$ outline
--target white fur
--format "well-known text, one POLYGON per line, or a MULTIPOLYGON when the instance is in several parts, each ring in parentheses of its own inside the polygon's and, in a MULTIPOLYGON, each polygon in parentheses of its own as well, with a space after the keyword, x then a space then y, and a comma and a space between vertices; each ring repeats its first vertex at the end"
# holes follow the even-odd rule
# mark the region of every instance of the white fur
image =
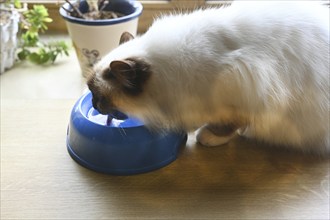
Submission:
POLYGON ((158 19, 145 34, 117 48, 103 59, 96 67, 96 73, 107 67, 112 60, 123 59, 131 57, 140 57, 150 64, 153 72, 151 79, 146 83, 143 95, 133 99, 129 98, 120 108, 141 118, 152 125, 159 127, 194 129, 208 123, 242 123, 241 133, 246 136, 256 138, 270 143, 290 146, 307 151, 330 152, 329 123, 329 9, 316 3, 305 1, 276 2, 272 1, 247 2, 238 1, 226 8, 201 10, 188 14, 172 15, 158 19))

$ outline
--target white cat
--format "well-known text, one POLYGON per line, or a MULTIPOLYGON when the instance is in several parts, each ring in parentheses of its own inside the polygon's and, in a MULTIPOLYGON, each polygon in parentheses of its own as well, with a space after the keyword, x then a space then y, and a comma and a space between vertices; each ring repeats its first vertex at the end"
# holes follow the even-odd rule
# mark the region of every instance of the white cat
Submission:
MULTIPOLYGON (((303 1, 277 2, 272 1, 262 2, 247 2, 239 1, 226 8, 200 10, 189 14, 170 15, 157 20, 145 34, 122 44, 111 52, 98 63, 88 82, 89 87, 93 94, 93 105, 102 113, 108 113, 115 108, 141 118, 149 127, 167 129, 183 129, 189 131, 201 127, 196 139, 203 145, 212 146, 223 144, 229 141, 237 131, 242 135, 273 144, 322 153, 330 153, 329 124, 329 9, 316 3, 303 1)), ((122 42, 128 39, 130 35, 124 33, 122 42)))

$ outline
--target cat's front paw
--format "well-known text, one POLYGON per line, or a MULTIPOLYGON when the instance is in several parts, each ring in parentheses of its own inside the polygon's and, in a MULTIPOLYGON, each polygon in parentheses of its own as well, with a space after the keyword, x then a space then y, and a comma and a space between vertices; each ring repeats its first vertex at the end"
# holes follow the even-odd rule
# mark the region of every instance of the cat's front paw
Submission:
POLYGON ((226 126, 214 126, 206 125, 201 128, 198 131, 196 138, 199 143, 205 146, 217 146, 225 144, 229 142, 236 134, 236 129, 230 129, 226 126), (225 131, 225 132, 222 131, 226 130, 225 131))

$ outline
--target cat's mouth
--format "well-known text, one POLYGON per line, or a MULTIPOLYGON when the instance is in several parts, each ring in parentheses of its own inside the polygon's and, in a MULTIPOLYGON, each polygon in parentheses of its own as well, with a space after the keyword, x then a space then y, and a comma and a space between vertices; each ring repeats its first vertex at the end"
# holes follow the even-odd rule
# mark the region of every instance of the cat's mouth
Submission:
POLYGON ((108 114, 107 120, 106 123, 109 127, 111 124, 112 122, 113 124, 113 119, 120 120, 118 121, 123 121, 129 118, 128 117, 126 114, 125 114, 119 111, 115 110, 112 113, 108 114))
POLYGON ((98 106, 93 106, 95 110, 96 109, 100 114, 106 115, 110 115, 115 114, 115 113, 117 110, 112 108, 110 109, 103 108, 98 106))
POLYGON ((111 106, 108 106, 108 103, 105 102, 105 99, 102 99, 100 100, 94 97, 92 99, 92 104, 93 108, 97 110, 100 114, 107 115, 111 114, 117 111, 117 109, 111 106))
POLYGON ((99 113, 103 115, 107 115, 112 118, 114 118, 120 120, 125 120, 129 117, 128 116, 117 109, 113 108, 109 109, 96 108, 94 107, 99 113))
POLYGON ((115 109, 110 113, 108 114, 110 117, 120 120, 124 120, 128 119, 128 116, 120 111, 115 109))

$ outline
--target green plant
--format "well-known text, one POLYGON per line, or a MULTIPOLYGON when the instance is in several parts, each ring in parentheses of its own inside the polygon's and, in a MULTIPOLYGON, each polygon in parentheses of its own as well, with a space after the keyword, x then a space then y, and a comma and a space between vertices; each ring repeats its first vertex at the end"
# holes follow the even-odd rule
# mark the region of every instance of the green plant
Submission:
POLYGON ((40 33, 44 33, 48 29, 47 26, 48 23, 52 22, 52 20, 49 16, 47 8, 43 5, 33 5, 33 7, 29 9, 25 6, 26 9, 22 8, 22 4, 20 0, 0 0, 0 3, 4 5, 8 8, 10 8, 6 10, 14 10, 18 11, 21 15, 20 22, 19 45, 17 53, 19 60, 28 60, 34 63, 38 64, 53 63, 59 55, 68 55, 68 45, 63 41, 44 43, 40 41, 40 33))
POLYGON ((52 22, 52 20, 49 16, 47 9, 44 5, 34 5, 32 8, 23 13, 24 20, 21 23, 21 29, 22 31, 20 41, 21 39, 18 55, 19 60, 28 60, 34 63, 38 64, 42 64, 50 62, 55 62, 58 55, 64 54, 68 56, 68 47, 66 43, 62 41, 48 43, 44 43, 40 42, 39 33, 44 33, 48 29, 46 24, 52 22), (35 49, 37 46, 37 50, 35 49))

